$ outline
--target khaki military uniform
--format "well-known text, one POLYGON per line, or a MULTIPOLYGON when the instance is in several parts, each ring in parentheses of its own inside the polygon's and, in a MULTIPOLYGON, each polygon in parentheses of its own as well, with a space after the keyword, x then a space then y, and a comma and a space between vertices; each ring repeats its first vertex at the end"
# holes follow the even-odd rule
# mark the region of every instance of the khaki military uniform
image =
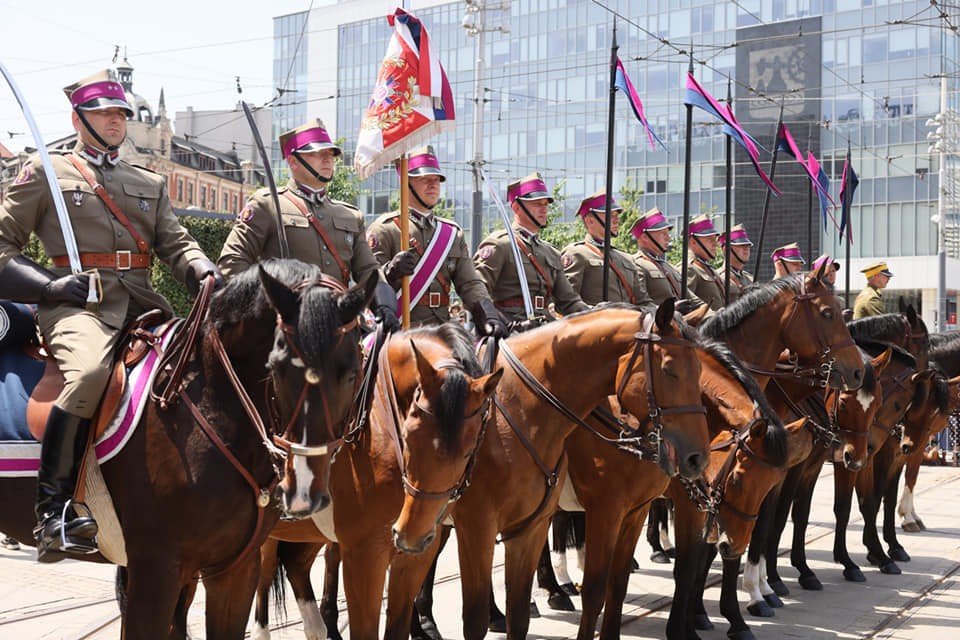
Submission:
POLYGON ((880 290, 868 284, 858 295, 855 301, 854 308, 854 320, 866 317, 884 314, 886 313, 880 290))
MULTIPOLYGON (((583 241, 572 243, 563 249, 561 256, 563 270, 573 289, 585 303, 593 305, 603 301, 603 248, 588 235, 583 241)), ((639 273, 630 255, 611 246, 607 301, 622 302, 638 305, 652 305, 653 301, 647 292, 643 277, 639 273)))
MULTIPOLYGON (((553 246, 514 224, 513 230, 521 249, 525 276, 536 315, 550 317, 547 306, 552 300, 558 313, 564 315, 590 309, 573 289, 563 272, 560 252, 553 246), (539 268, 528 258, 527 251, 532 256, 539 268)), ((521 287, 515 263, 509 233, 505 230, 500 230, 489 235, 481 244, 475 257, 475 264, 494 302, 503 314, 513 321, 526 319, 521 287)))
MULTIPOLYGON (((680 290, 681 274, 675 267, 664 259, 659 258, 641 249, 633 258, 639 273, 643 276, 648 293, 656 305, 662 304, 669 297, 680 298, 680 290)), ((687 298, 698 303, 702 302, 696 294, 688 290, 687 298)))
MULTIPOLYGON (((411 326, 440 324, 450 320, 449 299, 451 284, 463 301, 465 309, 472 310, 480 300, 488 297, 483 281, 475 268, 461 229, 452 221, 438 219, 431 215, 425 215, 411 209, 409 218, 410 248, 418 253, 417 247, 425 251, 437 230, 438 224, 449 224, 456 227, 456 235, 453 244, 436 276, 418 302, 410 311, 411 326)), ((400 250, 400 211, 396 211, 380 216, 367 230, 367 240, 374 257, 380 265, 386 265, 400 250)))
MULTIPOLYGON (((99 267, 102 292, 99 315, 75 305, 38 303, 38 322, 47 346, 65 376, 65 386, 55 404, 80 417, 92 416, 106 383, 120 329, 130 320, 149 310, 159 308, 168 316, 173 312, 167 301, 150 286, 150 268, 106 268, 99 267)), ((73 153, 104 188, 156 256, 169 266, 177 280, 184 281, 190 261, 206 258, 204 253, 175 217, 166 192, 166 180, 153 172, 121 161, 115 167, 106 162, 102 168, 88 161, 82 153, 83 145, 78 143, 73 153)), ((48 256, 66 256, 66 250, 54 203, 49 191, 44 168, 37 156, 30 159, 9 189, 0 211, 0 270, 27 245, 31 231, 38 236, 48 256)), ((81 254, 116 254, 118 264, 123 267, 141 253, 133 237, 110 212, 65 154, 52 154, 51 158, 81 254)), ((58 276, 70 274, 70 267, 55 267, 51 270, 58 276)))
MULTIPOLYGON (((308 194, 301 191, 294 180, 278 191, 281 215, 291 257, 320 267, 324 273, 347 285, 352 274, 354 282, 362 282, 379 266, 366 243, 364 219, 360 210, 350 204, 330 199, 328 195, 308 194), (329 248, 324 239, 291 197, 295 199, 309 215, 315 218, 333 246, 329 248)), ((225 243, 218 261, 218 266, 226 278, 242 272, 259 261, 280 257, 280 246, 276 228, 276 216, 270 189, 260 189, 250 199, 240 214, 225 243)))
POLYGON ((722 272, 715 271, 708 263, 700 259, 696 255, 691 255, 688 260, 687 281, 688 293, 692 293, 704 301, 711 310, 717 310, 723 307, 725 303, 724 296, 724 285, 722 272))
MULTIPOLYGON (((741 297, 744 289, 752 285, 754 281, 752 276, 749 272, 742 270, 738 270, 731 268, 730 273, 729 302, 731 304, 741 297)), ((725 266, 722 264, 716 271, 722 280, 724 274, 725 266)))

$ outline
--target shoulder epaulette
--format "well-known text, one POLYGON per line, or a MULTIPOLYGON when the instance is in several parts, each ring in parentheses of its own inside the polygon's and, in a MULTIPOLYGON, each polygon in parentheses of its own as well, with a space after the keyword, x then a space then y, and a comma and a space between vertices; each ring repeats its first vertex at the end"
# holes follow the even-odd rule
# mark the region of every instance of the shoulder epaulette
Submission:
POLYGON ((445 224, 453 226, 457 230, 462 230, 458 223, 453 220, 445 218, 436 217, 433 219, 439 223, 445 224))
POLYGON ((161 174, 153 170, 142 165, 131 163, 129 163, 130 165, 131 166, 149 173, 160 176, 161 174))
POLYGON ((351 203, 345 201, 337 200, 330 198, 330 202, 333 204, 341 205, 359 212, 361 210, 357 206, 351 203))

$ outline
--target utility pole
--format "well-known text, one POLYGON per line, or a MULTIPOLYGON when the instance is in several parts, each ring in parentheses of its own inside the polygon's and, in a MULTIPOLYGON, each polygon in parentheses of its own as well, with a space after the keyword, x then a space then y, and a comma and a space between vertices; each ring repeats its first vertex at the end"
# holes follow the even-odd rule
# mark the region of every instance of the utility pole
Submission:
POLYGON ((946 253, 945 240, 946 194, 948 183, 951 179, 948 175, 946 165, 951 143, 950 128, 951 114, 948 109, 947 100, 947 74, 941 73, 940 112, 926 122, 926 126, 937 127, 935 131, 928 133, 927 137, 931 144, 929 148, 930 153, 938 152, 938 197, 937 212, 935 217, 937 225, 937 298, 936 332, 945 331, 947 322, 946 311, 946 253))
POLYGON ((481 240, 483 216, 483 183, 481 171, 485 163, 483 156, 483 122, 486 102, 485 73, 485 33, 489 31, 510 32, 509 25, 504 23, 492 28, 486 28, 486 11, 507 11, 511 8, 509 1, 487 6, 484 0, 465 0, 466 10, 462 24, 468 35, 476 38, 475 45, 474 89, 473 155, 471 162, 473 182, 470 243, 471 251, 475 252, 481 240))

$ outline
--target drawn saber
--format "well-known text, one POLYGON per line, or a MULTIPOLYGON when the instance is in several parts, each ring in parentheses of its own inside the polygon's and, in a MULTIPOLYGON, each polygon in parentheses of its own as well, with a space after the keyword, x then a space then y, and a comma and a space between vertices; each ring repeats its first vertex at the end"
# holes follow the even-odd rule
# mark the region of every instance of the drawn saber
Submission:
MULTIPOLYGON (((55 207, 71 269, 74 274, 80 274, 82 270, 77 243, 60 186, 49 155, 39 130, 25 99, 15 81, 4 64, 0 61, 0 70, 16 98, 33 136, 55 207)), ((91 285, 88 295, 88 303, 90 295, 96 296, 96 288, 91 281, 91 285)))
POLYGON ((481 178, 488 188, 497 206, 499 212, 504 222, 506 230, 511 240, 511 247, 516 267, 526 314, 528 320, 533 320, 535 316, 529 290, 529 285, 526 278, 521 255, 514 232, 512 228, 512 221, 507 213, 504 205, 500 199, 498 194, 488 180, 483 170, 482 166, 478 166, 481 178))
POLYGON ((247 103, 241 100, 241 105, 249 125, 263 165, 276 213, 275 221, 281 258, 286 259, 290 256, 288 244, 283 224, 278 192, 275 182, 271 165, 257 125, 251 110, 247 103))

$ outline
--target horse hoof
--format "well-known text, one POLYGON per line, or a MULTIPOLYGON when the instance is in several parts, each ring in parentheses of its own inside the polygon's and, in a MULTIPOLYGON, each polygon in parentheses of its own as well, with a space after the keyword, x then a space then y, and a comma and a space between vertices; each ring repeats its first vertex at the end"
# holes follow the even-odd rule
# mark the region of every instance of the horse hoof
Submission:
POLYGON ((560 586, 561 590, 566 594, 570 596, 578 596, 580 593, 576 586, 571 583, 566 583, 560 586))
POLYGON ((768 618, 776 616, 774 610, 770 607, 766 601, 758 601, 748 605, 747 610, 750 614, 756 617, 768 618))
POLYGON ((506 621, 505 617, 499 617, 495 618, 491 618, 488 625, 488 631, 495 633, 506 633, 506 621))
POLYGON ((893 561, 902 562, 909 562, 911 558, 904 548, 900 547, 891 547, 888 551, 889 556, 893 561))
POLYGON ((442 636, 439 631, 434 620, 432 618, 422 615, 419 616, 419 628, 411 631, 411 638, 414 640, 443 640, 442 636))
POLYGON ((811 573, 807 575, 802 575, 798 580, 799 584, 804 590, 819 591, 823 590, 823 586, 821 582, 817 577, 817 576, 811 573))
POLYGON ((327 640, 343 640, 342 636, 336 628, 330 629, 328 626, 328 631, 327 640))
POLYGON ((676 559, 676 549, 674 548, 669 548, 671 549, 666 549, 665 552, 668 557, 672 559, 676 559))
POLYGON ((917 517, 916 522, 917 526, 918 526, 920 531, 924 531, 927 529, 925 525, 921 519, 917 517))
POLYGON ((784 605, 782 601, 779 596, 775 592, 770 594, 764 594, 763 597, 766 602, 770 607, 775 608, 782 608, 784 605))
POLYGON ((880 568, 881 573, 888 575, 901 575, 902 572, 896 563, 892 561, 881 565, 880 568))
POLYGON ((663 551, 657 551, 650 555, 650 560, 655 563, 660 564, 670 564, 671 561, 669 556, 663 551))
POLYGON ((756 640, 756 636, 748 628, 737 631, 729 630, 727 633, 727 637, 732 640, 756 640))
POLYGON ((912 533, 921 531, 920 526, 915 522, 903 522, 901 526, 902 530, 906 532, 910 532, 912 533))
POLYGON ((539 610, 535 601, 531 600, 529 607, 529 616, 532 620, 532 618, 537 618, 541 617, 539 610))
POLYGON ((790 592, 788 588, 785 584, 781 578, 776 580, 767 582, 777 596, 788 596, 790 592))
POLYGON ((711 630, 716 627, 705 613, 699 613, 694 615, 694 627, 698 630, 711 630))
POLYGON ((633 572, 637 572, 640 570, 640 566, 638 562, 635 558, 632 558, 632 566, 631 571, 633 572))
POLYGON ((887 558, 879 554, 870 551, 867 555, 867 559, 873 566, 881 567, 891 561, 887 558))
POLYGON ((550 609, 560 611, 576 611, 573 603, 568 594, 564 592, 549 594, 548 601, 548 605, 550 609))
POLYGON ((865 576, 862 572, 858 567, 852 567, 843 569, 843 574, 844 578, 848 581, 855 582, 865 582, 866 580, 865 576))

